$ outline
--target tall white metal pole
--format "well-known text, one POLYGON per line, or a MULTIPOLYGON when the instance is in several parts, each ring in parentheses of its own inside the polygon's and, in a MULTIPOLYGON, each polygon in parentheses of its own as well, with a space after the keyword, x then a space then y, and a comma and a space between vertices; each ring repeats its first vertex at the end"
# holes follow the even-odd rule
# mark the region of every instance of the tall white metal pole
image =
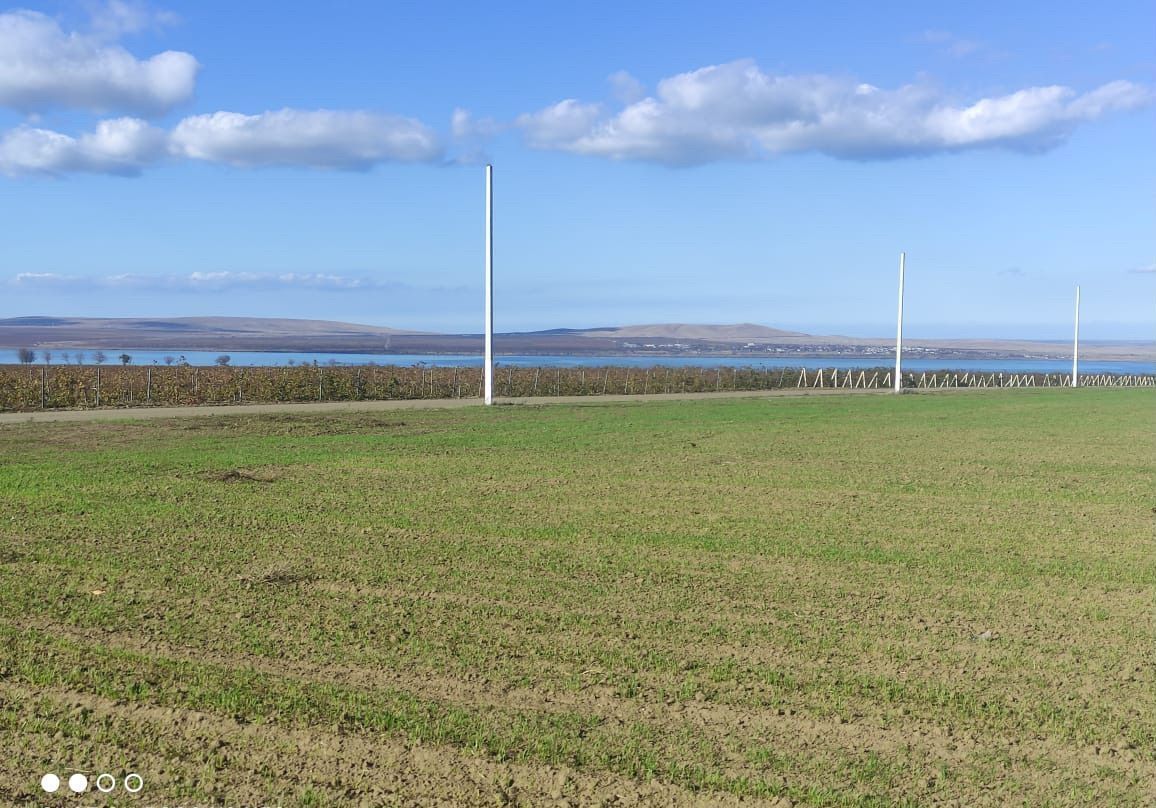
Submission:
POLYGON ((485 281, 484 352, 484 403, 490 406, 493 402, 493 166, 488 164, 485 169, 486 187, 485 281))
POLYGON ((898 316, 895 371, 894 384, 894 392, 900 392, 902 385, 902 364, 903 318, 904 286, 905 262, 905 252, 901 252, 899 264, 898 316))
POLYGON ((1079 335, 1080 289, 1077 284, 1076 291, 1075 316, 1075 324, 1073 348, 1073 361, 1071 383, 1072 387, 1078 386, 1078 357, 1079 335))

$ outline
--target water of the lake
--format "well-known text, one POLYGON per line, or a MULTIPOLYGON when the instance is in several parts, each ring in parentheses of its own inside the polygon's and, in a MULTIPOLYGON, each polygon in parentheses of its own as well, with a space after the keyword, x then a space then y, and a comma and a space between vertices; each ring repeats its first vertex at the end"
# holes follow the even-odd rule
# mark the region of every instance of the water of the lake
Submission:
MULTIPOLYGON (((826 368, 855 369, 893 366, 894 357, 884 354, 874 357, 820 357, 798 358, 704 356, 573 356, 499 355, 494 359, 498 365, 557 367, 583 367, 614 366, 643 367, 664 366, 685 367, 826 368)), ((484 359, 479 355, 352 354, 328 353, 254 352, 228 352, 229 364, 236 366, 284 366, 316 363, 320 365, 419 365, 443 367, 480 366, 484 359)), ((1016 372, 1065 373, 1071 371, 1071 361, 1050 359, 932 359, 909 357, 905 354, 903 368, 910 371, 953 370, 975 372, 1016 372)), ((120 354, 129 354, 133 365, 165 365, 169 359, 194 365, 214 365, 224 351, 162 351, 105 349, 105 364, 120 364, 120 354)), ((1088 373, 1155 374, 1155 362, 1080 361, 1080 371, 1088 373)), ((76 364, 78 351, 52 350, 51 364, 76 364)), ((0 364, 18 363, 17 350, 0 350, 0 364)), ((93 351, 83 351, 84 363, 93 364, 93 351)), ((36 363, 43 363, 43 352, 36 351, 36 363)))

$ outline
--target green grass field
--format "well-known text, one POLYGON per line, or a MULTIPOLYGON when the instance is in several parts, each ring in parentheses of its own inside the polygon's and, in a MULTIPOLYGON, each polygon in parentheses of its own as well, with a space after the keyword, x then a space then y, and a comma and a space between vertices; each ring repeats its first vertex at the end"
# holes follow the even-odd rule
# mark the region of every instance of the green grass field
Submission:
POLYGON ((0 429, 0 803, 55 805, 38 788, 42 772, 140 773, 143 804, 313 805, 450 804, 725 804, 743 797, 817 805, 1148 805, 1156 782, 1156 687, 1154 657, 1156 399, 1149 390, 1013 391, 899 396, 842 396, 426 411, 330 416, 228 416, 134 423, 19 425, 0 429))

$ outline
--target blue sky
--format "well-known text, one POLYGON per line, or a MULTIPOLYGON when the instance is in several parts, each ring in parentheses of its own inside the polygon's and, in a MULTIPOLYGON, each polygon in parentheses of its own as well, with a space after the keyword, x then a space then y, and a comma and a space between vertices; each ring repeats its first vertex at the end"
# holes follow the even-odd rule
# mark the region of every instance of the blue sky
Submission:
POLYGON ((481 317, 483 168, 490 159, 496 170, 496 325, 499 331, 657 322, 752 322, 819 333, 886 335, 893 330, 897 252, 908 251, 908 332, 913 336, 1069 337, 1074 285, 1082 284, 1087 339, 1152 339, 1156 334, 1155 12, 1151 3, 645 3, 521 4, 210 2, 153 4, 68 0, 0 6, 0 315, 146 316, 249 315, 335 319, 430 330, 479 331, 481 317))

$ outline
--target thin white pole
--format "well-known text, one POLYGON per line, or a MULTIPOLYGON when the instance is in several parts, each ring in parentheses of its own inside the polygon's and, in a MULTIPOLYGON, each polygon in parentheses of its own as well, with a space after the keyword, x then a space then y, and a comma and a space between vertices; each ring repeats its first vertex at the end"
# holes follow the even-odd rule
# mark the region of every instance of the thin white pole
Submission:
POLYGON ((485 305, 484 328, 485 333, 484 362, 484 403, 490 406, 493 402, 493 165, 487 165, 485 170, 486 184, 486 200, 485 205, 486 223, 485 246, 485 305))
POLYGON ((901 358, 902 352, 903 330, 904 277, 905 273, 905 252, 901 252, 899 264, 898 316, 894 389, 897 393, 901 391, 902 383, 901 358))
POLYGON ((1080 289, 1077 284, 1076 291, 1075 314, 1075 324, 1073 348, 1072 387, 1078 386, 1078 357, 1079 335, 1080 289))

